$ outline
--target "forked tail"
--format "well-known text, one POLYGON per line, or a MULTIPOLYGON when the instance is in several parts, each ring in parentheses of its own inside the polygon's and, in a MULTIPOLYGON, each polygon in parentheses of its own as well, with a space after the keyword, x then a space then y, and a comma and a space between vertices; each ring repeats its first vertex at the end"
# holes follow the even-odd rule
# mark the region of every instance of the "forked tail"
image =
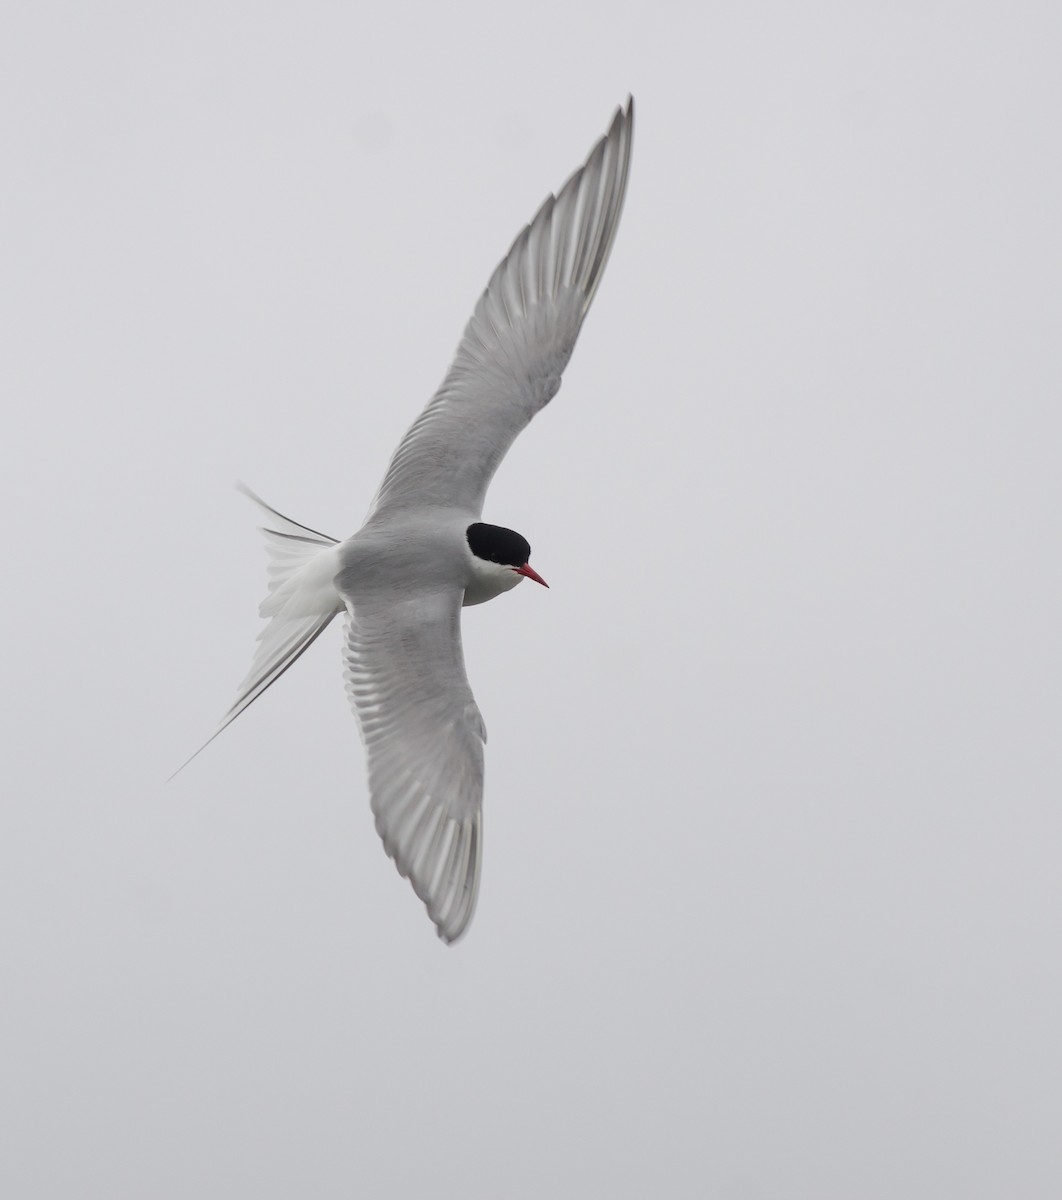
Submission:
POLYGON ((237 699, 223 717, 215 733, 173 773, 177 774, 292 666, 344 607, 333 581, 339 570, 337 540, 283 516, 240 482, 236 487, 266 513, 268 524, 261 527, 269 560, 268 594, 258 610, 268 622, 259 635, 252 666, 240 686, 237 699))

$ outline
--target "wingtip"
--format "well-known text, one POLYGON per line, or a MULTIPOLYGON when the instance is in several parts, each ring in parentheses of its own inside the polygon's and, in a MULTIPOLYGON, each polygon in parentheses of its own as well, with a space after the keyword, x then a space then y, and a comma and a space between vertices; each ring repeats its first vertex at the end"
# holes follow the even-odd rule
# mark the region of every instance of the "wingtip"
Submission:
POLYGON ((448 947, 453 946, 462 939, 467 931, 467 925, 456 932, 452 932, 437 923, 435 927, 438 940, 444 945, 448 947))

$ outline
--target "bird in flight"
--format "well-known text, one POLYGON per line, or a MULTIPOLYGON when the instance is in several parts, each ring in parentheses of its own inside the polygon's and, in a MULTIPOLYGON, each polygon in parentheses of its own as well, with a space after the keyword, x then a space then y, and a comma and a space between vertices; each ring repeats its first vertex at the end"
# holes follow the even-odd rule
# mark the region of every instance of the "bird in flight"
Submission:
POLYGON ((587 159, 556 194, 549 196, 497 267, 475 308, 443 384, 399 443, 362 529, 342 542, 285 517, 240 485, 264 512, 270 583, 259 613, 266 619, 250 671, 215 737, 293 665, 339 614, 347 615, 344 655, 346 685, 367 752, 371 806, 386 852, 423 902, 443 942, 451 943, 465 932, 475 909, 481 860, 485 727, 465 674, 460 631, 460 608, 488 601, 528 579, 548 587, 530 563, 530 545, 520 533, 481 520, 486 488, 514 439, 555 395, 610 253, 624 201, 632 147, 633 101, 629 97, 587 159))

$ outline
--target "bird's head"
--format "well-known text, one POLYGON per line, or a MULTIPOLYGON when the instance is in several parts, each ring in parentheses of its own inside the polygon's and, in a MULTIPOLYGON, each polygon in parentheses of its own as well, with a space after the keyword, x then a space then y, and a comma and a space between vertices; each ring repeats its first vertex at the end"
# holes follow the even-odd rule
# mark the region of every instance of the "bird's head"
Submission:
POLYGON ((514 531, 503 527, 477 522, 467 528, 466 537, 471 556, 475 583, 466 590, 465 604, 479 603, 514 587, 524 578, 529 578, 544 586, 549 586, 529 564, 530 546, 526 539, 514 531))

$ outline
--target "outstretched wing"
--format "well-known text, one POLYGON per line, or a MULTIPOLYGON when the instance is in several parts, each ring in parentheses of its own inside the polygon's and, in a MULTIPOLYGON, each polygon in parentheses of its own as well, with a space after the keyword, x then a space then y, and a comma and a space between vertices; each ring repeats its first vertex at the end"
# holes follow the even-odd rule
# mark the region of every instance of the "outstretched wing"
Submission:
POLYGON ((387 852, 423 902, 443 941, 452 942, 462 934, 472 917, 477 895, 481 849, 485 730, 469 686, 463 662, 460 633, 461 590, 429 592, 389 603, 378 600, 348 604, 349 619, 345 659, 347 686, 367 750, 370 794, 376 825, 387 852))
POLYGON ((472 316, 445 381, 395 451, 370 515, 421 506, 445 504, 479 516, 491 477, 515 438, 556 392, 611 250, 625 196, 633 132, 633 101, 629 98, 626 107, 617 111, 606 135, 596 144, 584 166, 574 173, 556 197, 550 195, 495 271, 472 316))

